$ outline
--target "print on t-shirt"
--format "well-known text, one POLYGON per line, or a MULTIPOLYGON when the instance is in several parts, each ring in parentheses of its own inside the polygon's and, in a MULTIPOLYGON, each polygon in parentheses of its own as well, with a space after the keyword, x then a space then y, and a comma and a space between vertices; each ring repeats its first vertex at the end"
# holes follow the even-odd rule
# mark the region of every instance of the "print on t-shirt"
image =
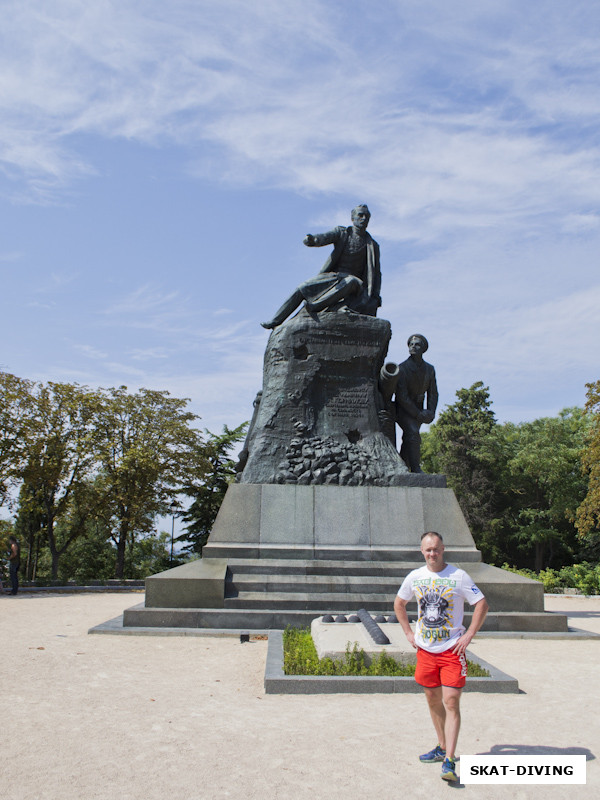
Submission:
POLYGON ((483 595, 467 573, 453 565, 447 564, 442 571, 435 573, 424 566, 412 571, 404 580, 398 592, 399 596, 408 602, 414 595, 418 608, 418 618, 415 629, 415 641, 418 646, 436 653, 452 647, 465 630, 463 623, 464 599, 472 605, 482 599, 483 595))
POLYGON ((441 628, 449 620, 446 611, 450 602, 443 596, 443 587, 428 589, 421 597, 419 601, 424 626, 431 628, 441 628))
POLYGON ((419 615, 417 631, 424 645, 450 639, 453 626, 454 592, 456 581, 445 578, 437 579, 433 576, 413 582, 413 590, 419 606, 419 615))

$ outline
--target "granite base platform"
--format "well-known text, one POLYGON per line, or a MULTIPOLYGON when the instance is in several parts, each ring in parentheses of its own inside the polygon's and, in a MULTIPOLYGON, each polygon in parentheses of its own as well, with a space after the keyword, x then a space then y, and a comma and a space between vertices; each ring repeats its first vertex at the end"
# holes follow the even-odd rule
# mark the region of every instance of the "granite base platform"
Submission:
POLYGON ((123 624, 128 627, 282 629, 289 625, 307 626, 313 618, 330 613, 355 613, 360 608, 379 613, 390 613, 399 586, 408 571, 423 565, 419 544, 421 532, 432 530, 443 532, 447 561, 463 567, 484 592, 491 607, 484 628, 490 631, 567 631, 566 616, 545 614, 542 583, 484 564, 452 489, 426 486, 358 486, 238 484, 229 487, 201 559, 147 578, 145 606, 126 610, 123 624))

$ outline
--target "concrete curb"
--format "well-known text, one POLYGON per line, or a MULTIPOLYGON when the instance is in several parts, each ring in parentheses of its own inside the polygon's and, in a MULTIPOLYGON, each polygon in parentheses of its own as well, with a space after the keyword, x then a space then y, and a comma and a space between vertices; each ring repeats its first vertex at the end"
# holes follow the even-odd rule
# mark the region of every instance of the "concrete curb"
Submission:
POLYGON ((274 632, 270 629, 249 629, 215 628, 143 627, 124 627, 123 622, 123 615, 120 615, 90 628, 87 634, 106 635, 137 636, 157 636, 222 637, 239 638, 242 632, 248 633, 252 636, 269 636, 274 632))
MULTIPOLYGON (((283 665, 283 631, 270 631, 264 684, 266 694, 321 694, 344 693, 422 693, 422 689, 412 677, 314 676, 289 676, 284 674, 283 665)), ((482 659, 469 652, 467 657, 490 672, 490 677, 486 678, 479 677, 469 678, 464 691, 494 693, 520 693, 517 679, 501 671, 482 659)))
POLYGON ((125 585, 120 584, 116 585, 102 585, 60 586, 19 586, 18 594, 21 595, 46 593, 59 594, 75 594, 98 593, 134 593, 139 594, 145 592, 144 581, 135 584, 125 585))
MULTIPOLYGON (((238 637, 242 631, 247 632, 251 635, 266 635, 270 636, 280 631, 270 628, 215 628, 183 627, 123 626, 123 614, 94 626, 88 630, 88 634, 100 634, 134 636, 222 636, 238 637)), ((478 631, 477 640, 486 639, 551 639, 555 640, 566 639, 586 640, 591 639, 600 639, 600 634, 595 633, 570 627, 568 632, 486 632, 478 631)))

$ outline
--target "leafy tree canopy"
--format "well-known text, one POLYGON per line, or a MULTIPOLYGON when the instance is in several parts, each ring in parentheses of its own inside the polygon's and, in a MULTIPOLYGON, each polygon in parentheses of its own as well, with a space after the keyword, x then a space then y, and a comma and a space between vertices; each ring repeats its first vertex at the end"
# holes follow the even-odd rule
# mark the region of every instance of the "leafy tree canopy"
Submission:
POLYGON ((597 544, 600 540, 600 380, 593 383, 587 384, 587 399, 585 407, 585 413, 589 421, 585 444, 581 458, 581 468, 584 474, 588 479, 588 486, 586 495, 576 512, 576 525, 580 536, 589 541, 594 540, 597 544))
POLYGON ((185 493, 194 499, 182 518, 187 524, 186 533, 177 538, 186 542, 185 550, 191 553, 200 554, 207 541, 215 519, 228 487, 235 477, 235 462, 231 457, 231 449, 244 438, 248 423, 244 423, 233 429, 225 425, 221 434, 215 434, 205 431, 207 439, 203 449, 210 468, 205 473, 196 475, 194 480, 185 487, 185 493))
POLYGON ((491 404, 488 388, 480 381, 457 392, 457 401, 442 412, 437 421, 423 437, 423 463, 427 471, 445 473, 456 495, 476 542, 486 561, 500 565, 505 562, 536 569, 571 562, 580 550, 573 523, 576 511, 585 494, 586 482, 580 471, 580 460, 589 423, 581 408, 564 409, 557 417, 540 419, 518 425, 497 423, 491 404))
POLYGON ((173 500, 188 485, 191 475, 204 475, 211 467, 201 433, 191 425, 198 417, 185 409, 189 401, 170 397, 168 392, 143 389, 131 395, 124 386, 103 392, 98 414, 98 438, 96 450, 99 470, 95 485, 104 523, 110 527, 117 550, 115 577, 123 577, 127 543, 135 540, 135 535, 150 530, 156 515, 168 513, 173 500))
POLYGON ((108 537, 114 558, 114 577, 123 577, 127 564, 137 563, 142 556, 136 542, 151 532, 156 516, 167 513, 186 487, 204 478, 214 468, 204 451, 205 444, 200 431, 194 427, 197 416, 187 410, 188 400, 173 398, 166 392, 143 389, 131 394, 126 387, 94 390, 75 384, 29 382, 0 372, 0 409, 2 428, 0 436, 0 502, 20 488, 16 528, 26 547, 25 570, 29 578, 34 577, 38 568, 45 568, 45 550, 49 550, 51 578, 59 577, 59 561, 80 538, 108 537))
POLYGON ((20 472, 27 457, 29 436, 28 432, 32 414, 32 400, 31 391, 33 386, 32 382, 5 372, 0 372, 0 505, 12 503, 9 491, 18 481, 20 472))

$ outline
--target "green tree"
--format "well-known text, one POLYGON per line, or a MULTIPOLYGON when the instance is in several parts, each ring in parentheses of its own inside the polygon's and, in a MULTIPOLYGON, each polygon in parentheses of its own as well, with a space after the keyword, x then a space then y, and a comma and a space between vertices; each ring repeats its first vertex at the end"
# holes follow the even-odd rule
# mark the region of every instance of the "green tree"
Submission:
MULTIPOLYGON (((126 566, 128 577, 132 579, 142 579, 149 575, 166 570, 172 565, 170 561, 170 534, 164 531, 158 533, 154 532, 134 541, 133 546, 128 554, 128 562, 126 566)), ((175 565, 182 562, 177 561, 175 565)))
POLYGON ((499 442, 493 435, 497 425, 489 396, 489 389, 480 381, 475 383, 468 389, 463 388, 456 391, 457 401, 442 411, 437 421, 423 437, 422 460, 426 471, 446 474, 449 486, 453 489, 469 526, 476 537, 489 530, 497 514, 496 465, 499 442))
POLYGON ((9 536, 14 535, 14 524, 9 520, 4 519, 0 519, 0 554, 2 554, 8 550, 8 542, 9 536))
POLYGON ((14 527, 12 522, 4 519, 0 519, 0 582, 2 582, 8 578, 8 574, 4 570, 5 557, 9 549, 9 536, 15 535, 14 527))
POLYGON ((98 406, 98 395, 76 384, 50 383, 46 385, 37 384, 32 392, 33 406, 28 438, 27 461, 17 474, 30 489, 21 498, 20 508, 26 513, 42 514, 46 540, 50 551, 52 567, 51 572, 53 581, 58 578, 60 557, 83 530, 82 524, 73 525, 64 539, 57 538, 55 527, 57 520, 73 507, 79 508, 79 523, 86 512, 81 493, 87 494, 87 480, 95 466, 95 417, 98 406))
POLYGON ((89 584, 94 581, 105 581, 113 578, 114 574, 116 558, 116 549, 111 540, 111 529, 107 528, 101 517, 95 514, 87 517, 82 535, 75 539, 72 545, 61 559, 60 570, 61 578, 65 580, 71 580, 81 585, 89 584))
POLYGON ((37 496, 37 489, 25 481, 21 486, 18 499, 18 509, 15 521, 15 534, 21 543, 22 549, 22 554, 23 573, 26 580, 35 580, 37 576, 38 565, 40 560, 40 553, 47 544, 45 539, 44 528, 45 515, 42 507, 41 498, 37 496))
POLYGON ((98 456, 100 467, 96 488, 104 522, 111 530, 116 549, 115 578, 123 578, 125 573, 127 548, 133 551, 137 536, 150 532, 156 515, 169 513, 170 506, 192 475, 202 472, 205 462, 200 432, 190 426, 198 417, 185 409, 189 400, 172 398, 168 392, 142 389, 136 394, 129 394, 125 386, 105 390, 98 417, 98 456))
POLYGON ((196 475, 194 480, 185 487, 185 494, 195 499, 182 516, 183 521, 187 523, 186 533, 178 537, 178 541, 186 541, 185 551, 199 555, 207 541, 214 522, 228 487, 235 479, 235 463, 230 454, 235 444, 243 440, 249 423, 245 422, 232 430, 225 425, 222 433, 218 435, 205 431, 207 439, 203 446, 203 451, 207 464, 202 474, 196 475))
POLYGON ((34 385, 31 381, 19 378, 9 373, 0 371, 0 506, 10 502, 10 489, 18 483, 20 473, 27 459, 28 446, 33 400, 32 394, 34 385))
POLYGON ((585 494, 585 481, 580 472, 580 461, 586 426, 582 408, 563 409, 557 417, 539 419, 518 425, 505 424, 500 431, 505 443, 505 458, 498 482, 505 498, 504 527, 508 553, 513 563, 519 563, 517 552, 533 555, 533 568, 538 572, 558 559, 560 566, 566 561, 570 563, 577 546, 573 522, 576 510, 585 494))
POLYGON ((576 512, 575 523, 580 537, 588 543, 598 544, 600 540, 600 381, 587 384, 585 413, 589 423, 581 459, 581 468, 588 481, 586 494, 576 512))
POLYGON ((446 472, 449 484, 455 491, 475 540, 486 561, 500 565, 506 562, 539 570, 552 564, 572 563, 578 549, 573 522, 575 512, 585 493, 585 481, 580 474, 579 461, 587 425, 581 408, 565 409, 555 418, 545 418, 522 424, 498 424, 493 414, 487 388, 480 382, 457 392, 458 402, 443 411, 436 424, 424 438, 423 461, 429 471, 446 472))

